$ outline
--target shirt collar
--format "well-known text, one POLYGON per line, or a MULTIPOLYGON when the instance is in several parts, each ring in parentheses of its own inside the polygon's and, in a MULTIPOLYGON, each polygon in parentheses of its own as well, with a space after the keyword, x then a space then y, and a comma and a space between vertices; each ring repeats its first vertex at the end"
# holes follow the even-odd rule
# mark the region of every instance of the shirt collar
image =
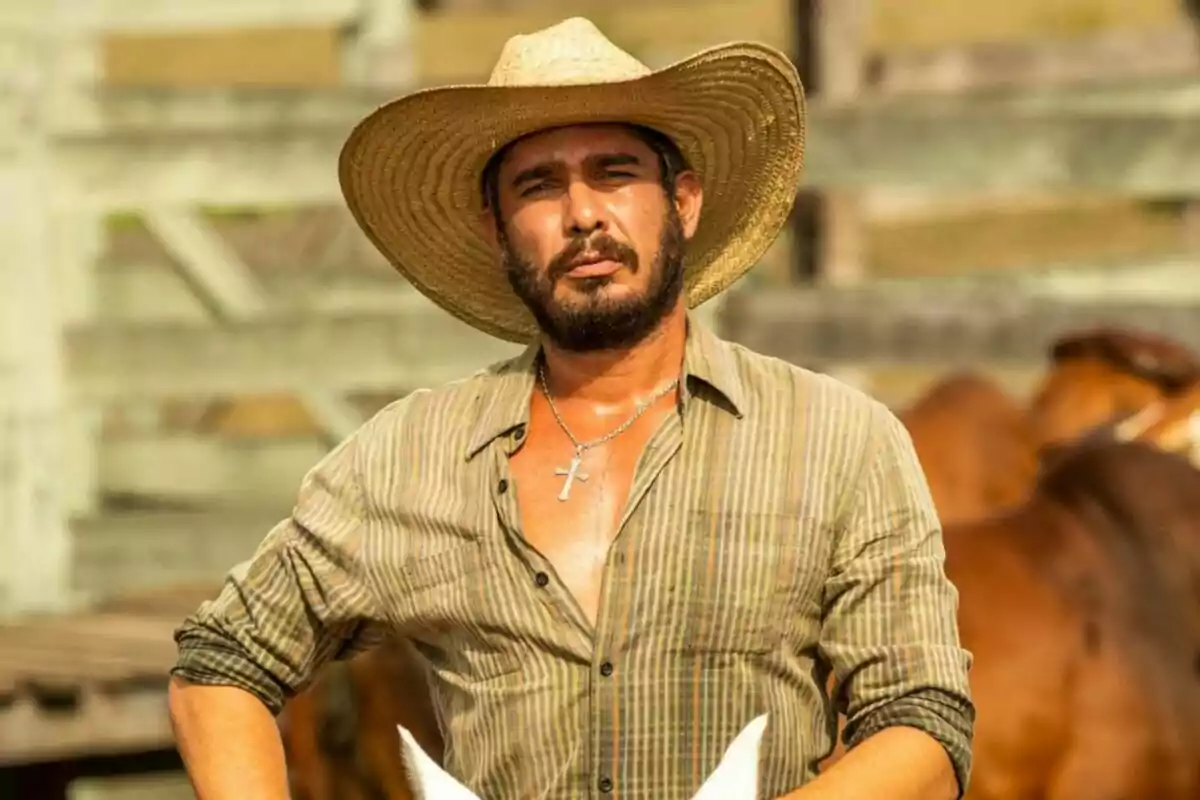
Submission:
POLYGON ((682 401, 685 408, 693 394, 694 387, 697 381, 710 389, 725 401, 724 408, 738 418, 742 418, 745 410, 745 387, 737 369, 734 345, 721 339, 710 329, 697 319, 694 314, 688 313, 688 334, 685 350, 682 401))
MULTIPOLYGON (((541 342, 534 342, 515 358, 501 364, 484 379, 480 396, 480 409, 465 455, 468 461, 498 437, 523 429, 528 423, 531 396, 537 382, 537 364, 541 349, 541 342)), ((740 419, 744 411, 744 388, 738 373, 731 344, 722 340, 689 313, 681 396, 681 406, 685 409, 694 396, 697 383, 713 392, 723 401, 718 404, 740 419)))

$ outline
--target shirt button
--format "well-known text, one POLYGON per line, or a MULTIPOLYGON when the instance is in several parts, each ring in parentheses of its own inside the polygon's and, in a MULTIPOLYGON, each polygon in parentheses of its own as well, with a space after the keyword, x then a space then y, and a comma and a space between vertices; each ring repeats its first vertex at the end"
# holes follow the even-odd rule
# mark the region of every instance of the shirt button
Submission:
POLYGON ((611 676, 613 672, 614 668, 611 662, 605 661, 600 665, 599 670, 601 675, 605 677, 611 676))
POLYGON ((497 485, 497 490, 500 494, 504 494, 507 490, 509 485, 507 479, 500 479, 497 485))
POLYGON ((608 776, 602 776, 598 782, 598 787, 601 792, 606 794, 611 792, 613 788, 613 782, 608 776))
POLYGON ((526 432, 526 427, 523 425, 519 425, 514 429, 513 434, 514 438, 518 441, 520 441, 524 439, 526 432))
POLYGON ((549 582, 549 576, 544 572, 538 572, 535 576, 535 582, 537 586, 543 588, 547 586, 549 582))

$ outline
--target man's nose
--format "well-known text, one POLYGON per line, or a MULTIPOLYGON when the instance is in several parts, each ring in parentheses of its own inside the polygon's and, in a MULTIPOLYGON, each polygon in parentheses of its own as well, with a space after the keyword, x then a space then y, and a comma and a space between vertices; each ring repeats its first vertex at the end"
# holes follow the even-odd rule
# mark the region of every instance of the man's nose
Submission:
POLYGON ((564 214, 565 233, 572 237, 589 234, 607 227, 606 214, 602 194, 595 191, 584 181, 577 180, 572 182, 564 198, 565 205, 564 214))

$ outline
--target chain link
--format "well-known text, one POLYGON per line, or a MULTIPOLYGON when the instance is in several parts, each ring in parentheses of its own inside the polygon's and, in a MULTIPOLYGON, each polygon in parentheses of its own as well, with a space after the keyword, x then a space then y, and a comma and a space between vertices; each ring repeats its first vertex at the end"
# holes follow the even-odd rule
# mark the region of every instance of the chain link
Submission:
POLYGON ((584 443, 579 442, 566 424, 558 410, 548 386, 543 362, 538 364, 538 374, 542 389, 546 397, 551 410, 559 426, 570 439, 579 455, 588 450, 605 443, 615 438, 632 426, 640 417, 660 399, 676 388, 679 382, 678 377, 656 392, 647 400, 640 404, 634 414, 620 426, 601 437, 592 441, 584 443))

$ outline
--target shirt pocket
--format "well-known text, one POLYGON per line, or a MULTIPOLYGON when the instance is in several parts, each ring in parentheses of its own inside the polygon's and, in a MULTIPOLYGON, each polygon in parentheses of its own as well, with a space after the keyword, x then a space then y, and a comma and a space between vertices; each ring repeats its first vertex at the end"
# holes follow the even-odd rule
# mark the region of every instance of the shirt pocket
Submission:
POLYGON ((682 647, 685 652, 696 655, 722 653, 763 653, 777 648, 786 627, 786 602, 796 569, 796 543, 799 538, 800 519, 795 515, 776 513, 741 513, 702 511, 690 512, 688 531, 692 553, 686 558, 691 571, 675 589, 686 605, 682 647))
POLYGON ((402 598, 417 599, 429 591, 442 589, 456 580, 472 576, 484 569, 486 565, 480 544, 477 540, 466 540, 431 554, 414 555, 402 560, 391 572, 394 591, 402 598))
POLYGON ((468 540, 431 554, 411 557, 399 565, 385 571, 390 577, 388 591, 396 631, 406 637, 424 654, 433 670, 443 678, 469 683, 489 680, 520 669, 521 661, 515 643, 497 623, 492 594, 506 577, 497 560, 501 553, 477 540, 468 540))

